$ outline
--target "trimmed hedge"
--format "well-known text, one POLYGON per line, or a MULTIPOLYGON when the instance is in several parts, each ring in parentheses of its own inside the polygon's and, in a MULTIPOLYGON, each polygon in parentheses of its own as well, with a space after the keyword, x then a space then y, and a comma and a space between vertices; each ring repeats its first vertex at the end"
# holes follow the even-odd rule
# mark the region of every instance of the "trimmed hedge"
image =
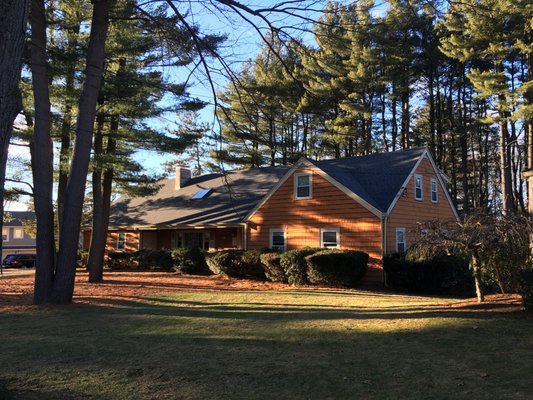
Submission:
POLYGON ((193 247, 191 248, 177 248, 172 250, 171 254, 173 261, 173 267, 175 271, 182 273, 191 274, 207 272, 208 270, 206 259, 205 255, 203 251, 197 247, 193 247))
POLYGON ((469 262, 466 258, 450 255, 441 254, 430 258, 414 260, 409 254, 405 255, 401 254, 393 254, 384 257, 383 263, 383 267, 386 274, 386 285, 397 290, 424 293, 444 293, 452 291, 463 292, 471 292, 473 279, 472 274, 469 269, 469 262))
POLYGON ((120 269, 131 268, 132 264, 131 260, 132 254, 131 252, 109 252, 105 261, 106 266, 111 269, 120 269))
POLYGON ((289 284, 294 285, 305 285, 309 283, 307 276, 307 263, 305 257, 306 257, 322 250, 318 248, 303 248, 301 249, 290 250, 281 254, 280 260, 280 264, 284 271, 286 277, 289 284))
POLYGON ((263 266, 261 262, 261 256, 266 250, 259 250, 247 250, 242 253, 242 261, 244 264, 246 274, 256 277, 261 278, 265 278, 265 272, 263 266))
POLYGON ((167 250, 155 250, 143 249, 132 253, 130 259, 141 269, 149 269, 168 270, 172 270, 174 263, 171 252, 167 250))
POLYGON ((523 301, 525 307, 529 309, 533 309, 533 268, 527 268, 520 271, 518 275, 519 279, 519 284, 520 288, 519 293, 522 297, 523 301))
POLYGON ((282 282, 287 283, 287 277, 283 268, 280 263, 281 259, 281 253, 277 252, 269 252, 260 255, 260 260, 263 266, 265 275, 268 280, 275 282, 282 282))
POLYGON ((214 274, 219 274, 231 277, 241 277, 245 275, 246 271, 246 266, 242 258, 244 251, 242 250, 224 250, 213 253, 208 253, 206 256, 206 261, 209 268, 214 274))
POLYGON ((363 277, 367 270, 369 255, 366 253, 358 251, 322 250, 306 257, 308 278, 311 283, 335 286, 353 286, 363 277))

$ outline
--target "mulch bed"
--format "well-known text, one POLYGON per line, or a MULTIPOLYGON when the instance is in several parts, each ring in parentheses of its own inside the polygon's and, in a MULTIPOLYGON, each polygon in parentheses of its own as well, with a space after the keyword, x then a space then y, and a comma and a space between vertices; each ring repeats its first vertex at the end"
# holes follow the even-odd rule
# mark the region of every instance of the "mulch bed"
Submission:
MULTIPOLYGON (((312 286, 308 286, 300 288, 281 283, 247 279, 235 279, 212 275, 199 276, 195 275, 180 275, 176 273, 148 271, 106 271, 104 275, 104 282, 97 284, 88 283, 88 276, 85 271, 79 270, 76 275, 76 282, 73 301, 73 306, 108 304, 112 301, 119 302, 136 301, 140 298, 147 297, 156 293, 186 291, 254 291, 277 290, 344 290, 312 286)), ((42 306, 36 306, 32 305, 34 274, 5 276, 0 277, 0 312, 20 312, 34 310, 42 306)), ((509 313, 530 314, 519 312, 524 310, 520 296, 513 294, 491 294, 486 296, 486 301, 482 304, 478 304, 475 298, 461 299, 445 305, 438 305, 439 309, 445 308, 455 311, 473 311, 497 313, 509 313)), ((391 294, 382 288, 377 289, 367 288, 365 290, 391 294)))

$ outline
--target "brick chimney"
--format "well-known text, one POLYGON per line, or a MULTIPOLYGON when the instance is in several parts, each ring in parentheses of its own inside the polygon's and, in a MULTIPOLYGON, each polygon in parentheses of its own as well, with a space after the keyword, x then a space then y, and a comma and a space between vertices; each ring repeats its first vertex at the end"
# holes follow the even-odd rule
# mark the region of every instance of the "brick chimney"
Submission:
POLYGON ((184 187, 187 182, 191 179, 191 171, 190 169, 179 166, 176 167, 175 189, 175 190, 179 190, 180 188, 184 187))

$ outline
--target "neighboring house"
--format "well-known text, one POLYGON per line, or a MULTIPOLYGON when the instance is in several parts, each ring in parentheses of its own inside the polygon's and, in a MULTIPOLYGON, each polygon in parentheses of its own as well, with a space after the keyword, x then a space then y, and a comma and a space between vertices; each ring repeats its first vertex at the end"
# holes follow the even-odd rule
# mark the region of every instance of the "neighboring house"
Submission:
POLYGON ((4 222, 2 230, 2 261, 7 254, 30 253, 36 253, 36 242, 34 237, 32 237, 26 233, 22 221, 25 220, 35 220, 35 213, 28 211, 6 211, 6 214, 10 215, 11 219, 10 221, 4 222))
MULTIPOLYGON (((453 220, 459 217, 447 192, 443 179, 428 150, 421 148, 366 156, 317 161, 302 158, 291 167, 281 166, 234 171, 191 178, 188 170, 178 167, 176 179, 163 181, 161 190, 153 197, 120 199, 113 205, 107 244, 107 251, 129 251, 144 248, 168 248, 194 246, 207 250, 235 248, 254 249, 266 248, 289 249, 305 247, 319 247, 362 250, 371 256, 371 267, 366 280, 382 281, 381 261, 384 254, 404 251, 409 245, 410 231, 417 223, 433 219, 453 220)), ((89 246, 90 231, 84 231, 84 248, 89 246)))

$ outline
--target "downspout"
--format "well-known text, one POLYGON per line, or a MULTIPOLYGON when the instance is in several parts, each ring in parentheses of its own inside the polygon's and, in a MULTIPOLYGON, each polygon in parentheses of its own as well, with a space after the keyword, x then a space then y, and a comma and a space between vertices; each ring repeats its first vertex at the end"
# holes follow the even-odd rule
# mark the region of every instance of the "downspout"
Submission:
POLYGON ((244 250, 248 250, 247 247, 247 227, 248 227, 247 223, 243 223, 243 248, 244 250))
POLYGON ((388 214, 384 214, 382 217, 382 271, 382 281, 385 287, 387 286, 387 280, 386 273, 384 267, 384 257, 387 252, 387 230, 388 214))

